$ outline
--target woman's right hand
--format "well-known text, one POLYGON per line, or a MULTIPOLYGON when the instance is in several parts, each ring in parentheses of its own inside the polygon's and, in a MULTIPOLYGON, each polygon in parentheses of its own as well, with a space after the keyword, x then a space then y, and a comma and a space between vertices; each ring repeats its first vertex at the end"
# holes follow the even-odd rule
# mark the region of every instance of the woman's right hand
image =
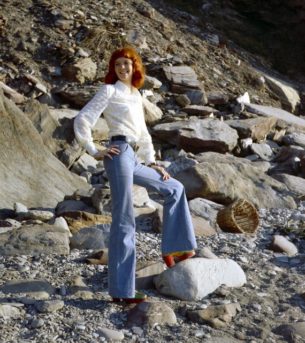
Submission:
POLYGON ((107 148, 102 150, 98 150, 98 152, 94 155, 92 156, 97 160, 102 160, 106 157, 110 157, 108 158, 112 159, 112 155, 119 155, 120 151, 117 145, 112 145, 114 146, 110 146, 107 148))

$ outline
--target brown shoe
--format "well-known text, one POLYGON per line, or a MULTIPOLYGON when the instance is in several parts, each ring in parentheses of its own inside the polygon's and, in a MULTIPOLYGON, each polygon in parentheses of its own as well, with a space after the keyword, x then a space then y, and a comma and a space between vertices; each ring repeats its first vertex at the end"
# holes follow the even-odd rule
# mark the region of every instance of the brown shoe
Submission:
POLYGON ((134 298, 112 298, 112 301, 117 303, 121 303, 121 302, 129 304, 131 304, 136 303, 134 304, 140 303, 146 300, 147 300, 147 295, 143 293, 136 291, 135 296, 134 298))

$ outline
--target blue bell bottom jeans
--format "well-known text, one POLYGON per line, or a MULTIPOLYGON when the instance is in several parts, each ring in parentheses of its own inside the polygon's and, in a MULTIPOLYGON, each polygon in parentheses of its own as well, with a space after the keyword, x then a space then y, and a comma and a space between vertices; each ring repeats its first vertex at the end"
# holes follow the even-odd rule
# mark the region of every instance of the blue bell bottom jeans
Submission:
POLYGON ((146 189, 156 191, 164 197, 164 201, 162 239, 162 243, 161 247, 163 255, 173 252, 191 250, 196 248, 196 242, 191 218, 185 193, 184 186, 178 181, 173 178, 164 181, 162 177, 155 169, 143 165, 137 161, 136 155, 130 145, 121 141, 115 141, 110 145, 117 145, 121 152, 119 155, 114 155, 112 160, 108 156, 104 160, 104 165, 110 184, 112 203, 112 222, 110 231, 108 273, 109 294, 113 297, 126 298, 132 298, 135 294, 135 272, 136 260, 135 237, 135 220, 133 210, 133 202, 132 198, 133 184, 145 187, 146 189))

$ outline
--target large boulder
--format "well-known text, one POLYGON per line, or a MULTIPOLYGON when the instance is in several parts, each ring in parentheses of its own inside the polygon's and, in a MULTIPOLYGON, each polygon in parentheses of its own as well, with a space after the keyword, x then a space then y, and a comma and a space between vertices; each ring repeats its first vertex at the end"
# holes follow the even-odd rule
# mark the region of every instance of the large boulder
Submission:
POLYGON ((13 208, 14 202, 21 202, 29 207, 55 207, 58 202, 63 199, 65 195, 74 193, 77 189, 90 187, 82 179, 72 173, 46 148, 40 135, 26 115, 12 102, 0 93, 0 116, 1 120, 0 135, 0 173, 1 177, 0 190, 0 208, 13 208))
POLYGON ((286 207, 295 209, 296 205, 287 188, 284 184, 267 175, 262 168, 246 159, 210 152, 206 152, 197 157, 199 163, 177 174, 176 178, 184 184, 188 198, 202 197, 223 204, 228 204, 239 198, 243 198, 253 203, 258 207, 267 208, 281 208, 286 207))
POLYGON ((237 131, 233 129, 228 125, 220 120, 210 119, 200 119, 193 117, 189 120, 160 124, 155 126, 153 133, 156 137, 176 145, 180 148, 195 153, 206 151, 215 151, 223 153, 230 151, 232 151, 237 144, 238 136, 237 131))

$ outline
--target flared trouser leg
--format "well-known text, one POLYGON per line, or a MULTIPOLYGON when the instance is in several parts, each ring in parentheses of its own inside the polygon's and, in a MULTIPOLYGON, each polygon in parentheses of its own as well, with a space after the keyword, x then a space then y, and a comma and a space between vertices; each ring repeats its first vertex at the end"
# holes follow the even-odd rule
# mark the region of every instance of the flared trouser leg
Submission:
POLYGON ((113 159, 105 159, 104 164, 110 184, 112 200, 112 221, 110 233, 109 248, 109 261, 108 265, 109 281, 109 294, 113 297, 127 298, 128 297, 134 297, 135 289, 135 268, 136 262, 135 257, 136 253, 135 248, 135 222, 133 210, 132 191, 132 187, 133 183, 157 192, 164 197, 162 244, 161 248, 164 255, 172 252, 179 251, 191 250, 196 248, 196 242, 191 218, 185 193, 184 186, 178 181, 173 178, 167 180, 163 180, 161 175, 155 170, 138 163, 135 155, 131 147, 125 143, 120 145, 121 154, 113 157, 113 159))
POLYGON ((148 189, 156 191, 164 197, 163 210, 162 244, 161 245, 162 254, 165 255, 177 251, 183 251, 192 250, 197 248, 192 221, 188 205, 184 187, 179 181, 171 177, 167 180, 163 180, 162 176, 157 171, 152 168, 147 167, 141 164, 137 163, 134 172, 134 183, 148 189))

